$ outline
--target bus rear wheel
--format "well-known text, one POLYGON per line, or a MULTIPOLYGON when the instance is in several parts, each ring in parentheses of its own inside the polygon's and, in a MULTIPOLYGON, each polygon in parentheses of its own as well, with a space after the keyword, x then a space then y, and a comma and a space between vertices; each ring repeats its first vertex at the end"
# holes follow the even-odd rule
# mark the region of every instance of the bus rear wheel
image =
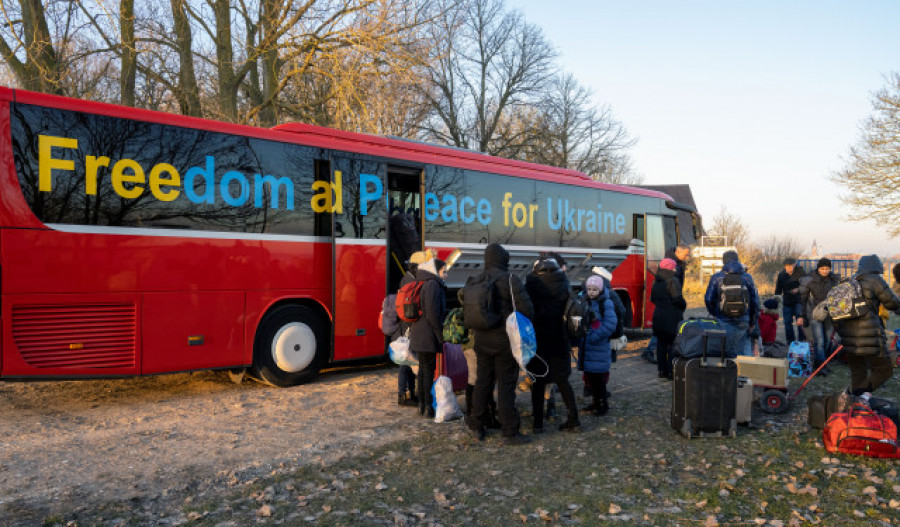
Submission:
POLYGON ((298 385, 312 380, 327 361, 328 353, 328 338, 327 325, 319 315, 309 307, 298 305, 284 305, 275 309, 264 318, 257 331, 254 346, 254 373, 262 382, 281 387, 298 385))

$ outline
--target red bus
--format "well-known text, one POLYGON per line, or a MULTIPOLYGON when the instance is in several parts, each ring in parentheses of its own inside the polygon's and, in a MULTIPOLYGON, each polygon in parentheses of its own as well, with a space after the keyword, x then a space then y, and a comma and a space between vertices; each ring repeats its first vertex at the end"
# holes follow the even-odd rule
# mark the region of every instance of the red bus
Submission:
POLYGON ((525 273, 540 251, 558 251, 569 259, 575 284, 597 264, 613 269, 613 286, 633 312, 633 327, 649 326, 648 272, 680 238, 675 212, 682 207, 660 192, 598 183, 573 171, 496 158, 474 152, 298 124, 264 129, 66 98, 0 87, 0 376, 4 380, 121 377, 207 369, 249 369, 264 382, 284 386, 309 381, 324 365, 385 355, 385 340, 376 323, 384 293, 396 287, 402 273, 388 250, 389 217, 402 212, 414 215, 424 244, 444 255, 459 247, 463 254, 447 278, 450 289, 461 287, 467 276, 481 271, 483 248, 490 242, 500 242, 512 253, 512 271, 525 273))

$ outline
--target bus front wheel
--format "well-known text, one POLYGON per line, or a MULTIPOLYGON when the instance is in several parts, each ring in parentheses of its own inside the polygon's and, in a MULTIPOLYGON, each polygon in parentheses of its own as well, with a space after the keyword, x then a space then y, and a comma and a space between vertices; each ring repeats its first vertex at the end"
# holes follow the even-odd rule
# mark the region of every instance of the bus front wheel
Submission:
POLYGON ((316 312, 308 307, 297 305, 284 305, 275 309, 264 318, 257 331, 254 346, 254 371, 257 377, 264 382, 277 386, 294 386, 312 380, 327 361, 328 333, 326 324, 316 312))

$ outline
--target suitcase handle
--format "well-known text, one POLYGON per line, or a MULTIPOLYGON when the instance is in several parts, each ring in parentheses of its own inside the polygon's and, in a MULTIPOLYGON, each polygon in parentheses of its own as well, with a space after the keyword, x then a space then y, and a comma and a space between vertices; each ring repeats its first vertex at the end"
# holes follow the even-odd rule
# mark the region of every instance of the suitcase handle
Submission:
POLYGON ((726 363, 725 356, 725 349, 727 342, 727 332, 722 330, 707 330, 703 332, 702 341, 702 351, 701 366, 710 366, 710 361, 707 355, 709 342, 709 337, 711 336, 722 339, 722 356, 718 358, 715 366, 720 367, 725 367, 726 363))

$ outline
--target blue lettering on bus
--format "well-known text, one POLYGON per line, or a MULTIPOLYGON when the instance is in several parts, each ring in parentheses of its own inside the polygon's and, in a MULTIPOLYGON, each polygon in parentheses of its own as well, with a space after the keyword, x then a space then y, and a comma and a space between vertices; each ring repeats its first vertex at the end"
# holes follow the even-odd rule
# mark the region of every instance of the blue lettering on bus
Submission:
POLYGON ((370 201, 375 201, 381 199, 383 192, 383 186, 380 178, 377 176, 369 174, 360 174, 360 190, 359 194, 360 198, 360 215, 367 215, 368 211, 368 205, 370 201), (374 190, 370 191, 369 189, 370 185, 374 187, 374 190))

